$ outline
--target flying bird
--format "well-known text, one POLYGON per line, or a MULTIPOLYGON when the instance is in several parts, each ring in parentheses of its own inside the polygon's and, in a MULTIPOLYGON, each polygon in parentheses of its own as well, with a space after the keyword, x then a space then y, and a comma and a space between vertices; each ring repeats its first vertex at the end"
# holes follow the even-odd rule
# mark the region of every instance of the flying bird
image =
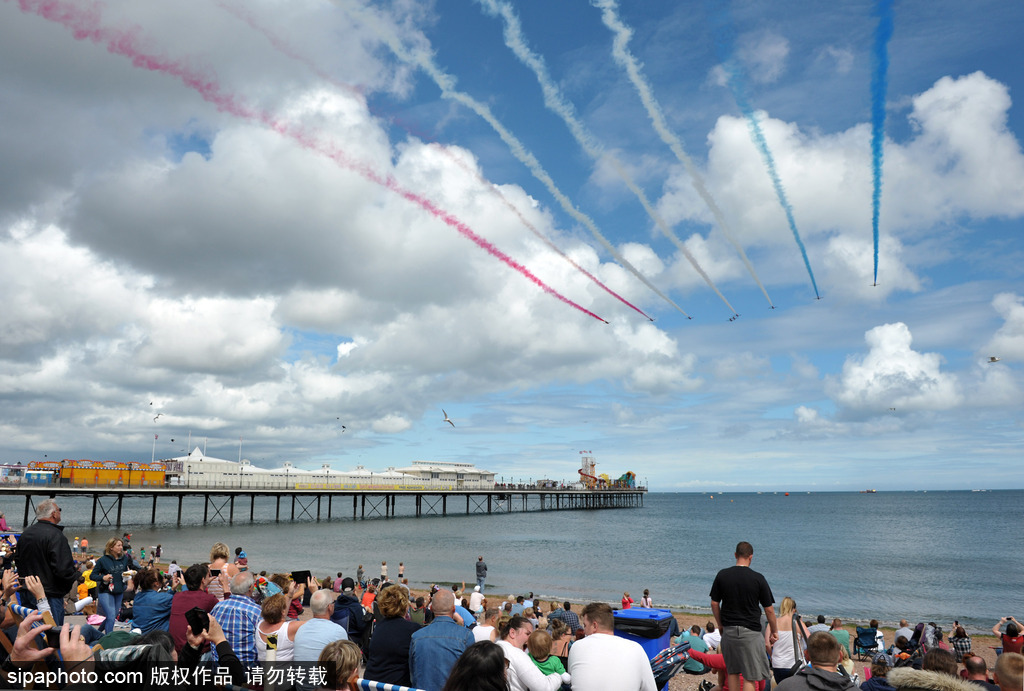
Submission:
MULTIPOLYGON (((346 429, 346 426, 343 424, 341 425, 342 433, 344 433, 346 429)), ((336 419, 340 421, 340 417, 336 418, 336 419)))
POLYGON ((443 421, 447 422, 453 426, 451 427, 455 427, 454 423, 449 417, 443 408, 442 411, 444 415, 444 419, 443 421))
POLYGON ((160 417, 162 416, 162 413, 159 413, 153 418, 154 422, 160 417))
POLYGON ((1000 361, 1001 358, 994 356, 990 356, 988 360, 988 364, 993 364, 999 361, 1000 361))

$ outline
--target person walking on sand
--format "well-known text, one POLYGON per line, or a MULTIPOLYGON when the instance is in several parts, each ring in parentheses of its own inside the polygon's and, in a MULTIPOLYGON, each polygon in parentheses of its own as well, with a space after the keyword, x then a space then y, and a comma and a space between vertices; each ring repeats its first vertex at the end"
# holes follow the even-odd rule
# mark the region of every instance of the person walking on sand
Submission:
POLYGON ((754 691, 755 682, 768 679, 770 672, 765 649, 765 639, 761 631, 760 613, 763 608, 770 630, 766 643, 773 644, 778 640, 778 627, 773 607, 774 599, 770 588, 764 576, 750 568, 754 550, 749 542, 741 541, 736 545, 734 566, 718 571, 710 592, 711 607, 716 623, 722 634, 722 650, 726 664, 730 691, 754 691))
POLYGON ((484 561, 483 556, 478 556, 478 561, 476 564, 476 576, 477 584, 480 588, 480 592, 484 592, 485 581, 488 569, 486 564, 484 561))

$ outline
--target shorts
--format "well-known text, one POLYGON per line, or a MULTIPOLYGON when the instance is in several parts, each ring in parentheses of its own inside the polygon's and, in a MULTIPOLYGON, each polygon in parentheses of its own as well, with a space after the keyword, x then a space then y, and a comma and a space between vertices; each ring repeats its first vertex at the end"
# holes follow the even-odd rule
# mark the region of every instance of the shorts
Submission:
POLYGON ((741 674, 745 681, 755 682, 768 679, 770 674, 770 667, 765 645, 764 633, 739 626, 726 626, 721 629, 722 639, 720 645, 720 651, 723 655, 728 675, 741 674))

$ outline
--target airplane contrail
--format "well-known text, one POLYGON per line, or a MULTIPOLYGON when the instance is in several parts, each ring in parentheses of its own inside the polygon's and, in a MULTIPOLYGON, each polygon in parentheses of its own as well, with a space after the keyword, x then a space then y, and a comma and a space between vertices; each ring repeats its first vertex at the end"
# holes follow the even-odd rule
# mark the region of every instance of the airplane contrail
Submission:
POLYGON ((888 76, 888 44, 893 32, 893 0, 878 0, 875 10, 879 20, 875 36, 871 85, 872 107, 872 138, 871 143, 873 180, 872 207, 873 261, 874 284, 877 285, 879 253, 879 224, 882 183, 882 170, 886 112, 885 105, 888 76))
MULTIPOLYGON (((457 156, 447 147, 432 141, 431 146, 452 161, 468 174, 474 177, 482 187, 499 198, 506 207, 511 210, 529 231, 581 273, 610 295, 649 320, 655 321, 642 310, 609 287, 599 279, 581 266, 567 254, 555 245, 553 241, 527 220, 498 187, 485 179, 478 170, 469 166, 457 156)), ((273 48, 304 65, 320 78, 347 93, 358 97, 365 102, 360 91, 355 87, 335 78, 321 68, 309 58, 298 51, 280 36, 267 27, 249 10, 226 0, 216 0, 216 4, 226 11, 247 24, 254 30, 264 36, 273 48)), ((420 139, 430 139, 422 134, 416 134, 420 139)), ((409 134, 414 134, 399 123, 409 134)), ((368 110, 373 110, 367 103, 368 110)))
POLYGON ((733 234, 721 210, 708 189, 700 172, 685 150, 681 141, 670 129, 650 86, 641 72, 639 63, 627 47, 633 31, 623 23, 617 14, 617 3, 613 0, 591 0, 594 5, 602 11, 602 20, 613 33, 613 57, 626 72, 635 89, 638 93, 655 130, 664 143, 670 148, 690 176, 693 186, 712 213, 723 234, 735 248, 747 269, 771 305, 772 301, 743 248, 733 234))
POLYGON ((608 241, 591 218, 575 207, 571 200, 561 191, 533 154, 526 149, 525 145, 496 118, 487 106, 455 87, 455 78, 441 70, 428 55, 421 50, 410 52, 392 31, 370 9, 353 7, 341 0, 331 0, 339 7, 360 19, 380 37, 400 60, 418 67, 428 74, 441 90, 443 97, 457 102, 471 109, 488 123, 506 144, 512 154, 530 170, 531 174, 543 184, 566 212, 590 231, 620 265, 624 267, 647 287, 685 316, 690 317, 684 310, 659 289, 635 267, 608 241))
POLYGON ((716 38, 722 54, 723 68, 727 77, 727 82, 737 104, 747 121, 751 138, 764 163, 778 200, 784 212, 795 241, 800 251, 816 297, 820 299, 820 295, 804 244, 798 231, 792 208, 777 170, 774 158, 766 139, 756 113, 748 101, 742 73, 735 59, 735 52, 732 40, 732 28, 726 3, 716 3, 719 9, 713 16, 716 32, 716 38))
POLYGON ((239 97, 224 90, 215 78, 201 73, 184 63, 141 50, 136 30, 124 30, 102 26, 102 6, 92 3, 88 6, 52 0, 19 0, 20 9, 69 28, 74 38, 104 45, 109 53, 130 58, 133 66, 175 77, 218 110, 267 127, 309 151, 325 156, 341 167, 389 190, 419 206, 501 261, 517 271, 547 293, 566 304, 604 323, 608 322, 550 287, 530 271, 473 231, 468 225, 430 200, 405 188, 390 176, 383 176, 362 163, 351 160, 344 151, 314 138, 305 128, 277 119, 268 112, 245 104, 239 97))
POLYGON ((521 23, 509 3, 498 0, 478 0, 489 14, 500 16, 503 22, 503 32, 505 43, 522 63, 533 71, 541 87, 545 104, 550 110, 560 116, 579 145, 595 161, 605 160, 637 198, 649 216, 664 235, 671 240, 713 291, 720 297, 735 315, 735 310, 670 226, 654 208, 643 189, 637 184, 618 158, 604 149, 575 114, 575 108, 566 98, 550 76, 542 58, 530 49, 523 34, 521 23))

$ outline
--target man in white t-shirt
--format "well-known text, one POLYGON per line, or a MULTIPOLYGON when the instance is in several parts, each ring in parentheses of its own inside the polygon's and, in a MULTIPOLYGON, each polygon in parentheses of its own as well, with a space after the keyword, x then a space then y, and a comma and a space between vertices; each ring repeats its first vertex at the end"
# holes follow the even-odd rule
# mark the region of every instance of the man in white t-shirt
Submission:
POLYGON ((712 621, 707 621, 706 628, 707 632, 703 635, 703 640, 710 650, 717 650, 721 642, 721 633, 717 631, 715 623, 712 621))
POLYGON ((477 614, 481 609, 481 605, 483 598, 479 584, 474 589, 469 598, 469 609, 473 614, 477 614))
POLYGON ((573 691, 603 691, 610 688, 619 691, 656 691, 656 685, 648 656, 640 644, 614 635, 614 616, 610 606, 604 603, 590 603, 582 609, 581 619, 585 637, 572 645, 569 652, 568 671, 571 676, 571 687, 573 691))

